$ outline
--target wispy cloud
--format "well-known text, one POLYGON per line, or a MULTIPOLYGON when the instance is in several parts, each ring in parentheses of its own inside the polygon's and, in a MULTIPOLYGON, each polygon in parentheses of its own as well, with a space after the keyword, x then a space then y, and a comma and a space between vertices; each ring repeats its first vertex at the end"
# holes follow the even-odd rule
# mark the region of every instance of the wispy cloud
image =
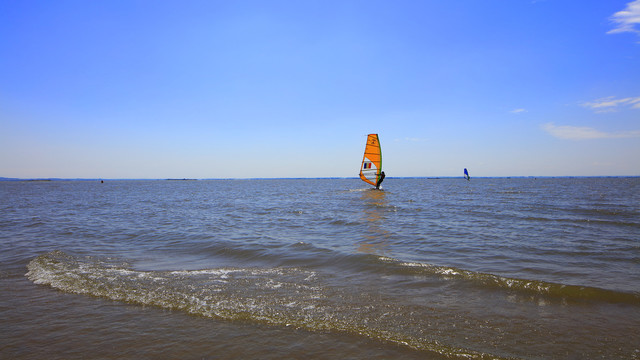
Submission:
POLYGON ((528 110, 521 108, 517 108, 519 109, 515 109, 509 112, 513 113, 522 113, 527 111, 528 110))
POLYGON ((623 10, 618 12, 611 16, 611 21, 616 24, 615 28, 607 32, 607 34, 612 34, 626 32, 630 32, 635 33, 640 35, 640 29, 635 27, 640 24, 640 0, 634 0, 634 1, 627 3, 627 7, 623 10))
POLYGON ((609 112, 616 111, 621 108, 628 107, 636 109, 640 109, 640 97, 632 97, 617 99, 612 96, 603 98, 588 102, 585 102, 580 105, 591 109, 597 112, 609 112))
POLYGON ((600 139, 609 138, 631 138, 640 137, 640 130, 627 131, 621 132, 605 132, 589 127, 580 127, 563 125, 557 126, 551 122, 546 124, 542 125, 542 129, 551 135, 559 139, 578 140, 600 139))

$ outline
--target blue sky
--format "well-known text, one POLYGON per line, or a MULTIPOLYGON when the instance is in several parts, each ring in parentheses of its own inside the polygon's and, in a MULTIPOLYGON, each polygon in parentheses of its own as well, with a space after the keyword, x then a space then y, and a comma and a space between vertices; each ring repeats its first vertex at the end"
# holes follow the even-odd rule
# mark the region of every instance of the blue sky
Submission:
POLYGON ((358 174, 367 133, 378 133, 382 145, 384 169, 388 176, 461 176, 465 166, 473 176, 640 175, 640 0, 577 1, 553 0, 287 1, 128 1, 0 1, 0 177, 167 178, 348 177, 358 174))

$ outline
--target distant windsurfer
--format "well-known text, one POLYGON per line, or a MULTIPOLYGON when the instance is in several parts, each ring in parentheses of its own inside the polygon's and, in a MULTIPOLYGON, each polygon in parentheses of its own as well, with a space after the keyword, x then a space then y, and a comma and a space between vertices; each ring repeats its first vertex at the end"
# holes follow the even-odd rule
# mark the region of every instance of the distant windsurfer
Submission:
POLYGON ((382 171, 376 184, 376 189, 379 189, 381 184, 383 181, 385 177, 385 175, 384 171, 382 171))

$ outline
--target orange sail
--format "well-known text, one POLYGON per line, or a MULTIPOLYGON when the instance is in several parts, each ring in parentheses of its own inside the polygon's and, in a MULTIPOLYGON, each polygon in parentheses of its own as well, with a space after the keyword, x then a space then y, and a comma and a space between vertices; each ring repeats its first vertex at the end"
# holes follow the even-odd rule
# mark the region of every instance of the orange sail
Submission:
POLYGON ((360 178, 364 181, 374 186, 375 186, 380 176, 382 170, 382 166, 381 159, 382 161, 380 142, 379 144, 378 134, 369 134, 368 136, 360 171, 360 178))

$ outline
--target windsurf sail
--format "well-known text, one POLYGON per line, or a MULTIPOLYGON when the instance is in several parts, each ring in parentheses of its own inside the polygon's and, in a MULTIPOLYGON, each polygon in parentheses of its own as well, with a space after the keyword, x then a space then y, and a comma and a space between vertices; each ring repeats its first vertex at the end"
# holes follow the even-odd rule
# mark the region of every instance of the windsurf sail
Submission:
POLYGON ((467 168, 464 168, 464 174, 465 180, 466 178, 469 182, 470 178, 467 168))
POLYGON ((364 181, 374 186, 375 186, 379 179, 382 170, 381 155, 381 149, 378 134, 368 134, 363 158, 360 171, 360 178, 364 181))

